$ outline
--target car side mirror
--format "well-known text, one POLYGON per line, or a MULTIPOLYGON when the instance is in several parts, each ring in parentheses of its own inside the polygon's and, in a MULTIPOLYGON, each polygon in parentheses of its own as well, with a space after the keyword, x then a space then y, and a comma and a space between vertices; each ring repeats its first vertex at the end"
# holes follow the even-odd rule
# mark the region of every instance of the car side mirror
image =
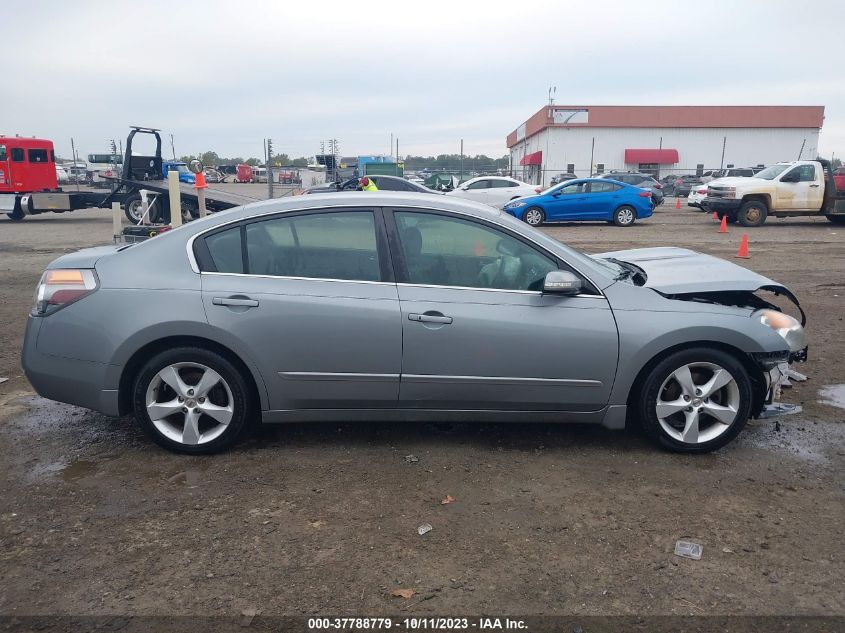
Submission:
POLYGON ((574 274, 568 271, 558 270, 548 272, 544 280, 543 289, 544 293, 554 294, 568 296, 573 296, 579 294, 583 289, 583 280, 574 274))

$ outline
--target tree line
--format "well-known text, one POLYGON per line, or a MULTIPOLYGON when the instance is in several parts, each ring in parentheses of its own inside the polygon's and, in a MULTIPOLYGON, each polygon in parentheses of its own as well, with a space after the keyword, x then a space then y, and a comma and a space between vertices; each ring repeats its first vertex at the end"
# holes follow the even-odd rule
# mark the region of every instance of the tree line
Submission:
MULTIPOLYGON (((242 157, 222 157, 213 151, 208 151, 201 154, 195 155, 184 155, 179 158, 180 162, 190 163, 193 160, 199 160, 205 166, 213 166, 243 164, 247 164, 253 166, 263 165, 265 160, 253 157, 245 159, 242 157)), ((305 167, 309 164, 309 160, 305 157, 291 158, 285 153, 272 156, 271 163, 273 167, 305 167)))

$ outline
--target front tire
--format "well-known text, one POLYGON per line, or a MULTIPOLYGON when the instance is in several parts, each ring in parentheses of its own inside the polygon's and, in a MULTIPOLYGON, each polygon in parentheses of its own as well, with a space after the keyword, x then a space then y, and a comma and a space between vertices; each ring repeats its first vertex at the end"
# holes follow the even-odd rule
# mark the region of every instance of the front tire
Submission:
POLYGON ((251 392, 241 373, 228 359, 217 353, 200 347, 185 346, 164 351, 154 356, 140 369, 133 388, 133 406, 136 417, 144 430, 155 442, 171 451, 190 454, 205 454, 218 452, 232 445, 246 428, 251 417, 254 404, 251 392))
POLYGON ((545 222, 545 216, 543 210, 538 207, 531 207, 526 210, 523 216, 524 222, 534 227, 539 227, 545 222))
POLYGON ((633 225, 636 219, 636 213, 633 207, 627 205, 623 205, 614 211, 613 220, 615 225, 623 227, 633 225))
POLYGON ((651 369, 642 384, 639 400, 639 416, 646 433, 663 447, 676 452, 703 453, 718 449, 733 440, 746 424, 750 413, 752 401, 752 385, 746 369, 737 358, 721 350, 699 347, 673 353, 651 369))
POLYGON ((765 221, 768 214, 768 209, 766 203, 758 200, 751 200, 742 205, 737 215, 737 219, 742 226, 749 227, 754 227, 762 225, 765 221))

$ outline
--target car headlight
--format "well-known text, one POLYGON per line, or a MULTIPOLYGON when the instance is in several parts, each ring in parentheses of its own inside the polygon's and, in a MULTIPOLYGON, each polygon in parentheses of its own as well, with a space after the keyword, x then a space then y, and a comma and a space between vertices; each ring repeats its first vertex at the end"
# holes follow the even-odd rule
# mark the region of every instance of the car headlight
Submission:
POLYGON ((507 204, 505 208, 509 208, 510 209, 515 208, 519 208, 527 205, 526 204, 526 203, 522 201, 515 201, 507 204))
POLYGON ((724 198, 733 199, 737 198, 736 193, 736 188, 734 187, 728 187, 730 188, 725 188, 722 190, 724 198))
POLYGON ((790 351, 797 352, 802 350, 807 347, 805 330, 799 321, 791 316, 775 310, 768 309, 756 310, 752 315, 752 318, 756 318, 764 325, 768 326, 780 335, 787 343, 790 351))

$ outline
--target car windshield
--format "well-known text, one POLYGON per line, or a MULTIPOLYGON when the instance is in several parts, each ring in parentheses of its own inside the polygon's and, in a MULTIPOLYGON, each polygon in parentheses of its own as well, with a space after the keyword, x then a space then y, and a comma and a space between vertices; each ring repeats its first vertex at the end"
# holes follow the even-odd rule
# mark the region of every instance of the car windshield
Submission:
POLYGON ((188 169, 187 165, 183 164, 176 166, 177 171, 180 173, 190 173, 189 169, 188 169))
POLYGON ((791 164, 778 164, 767 168, 757 173, 754 177, 768 180, 772 180, 792 166, 791 164))

